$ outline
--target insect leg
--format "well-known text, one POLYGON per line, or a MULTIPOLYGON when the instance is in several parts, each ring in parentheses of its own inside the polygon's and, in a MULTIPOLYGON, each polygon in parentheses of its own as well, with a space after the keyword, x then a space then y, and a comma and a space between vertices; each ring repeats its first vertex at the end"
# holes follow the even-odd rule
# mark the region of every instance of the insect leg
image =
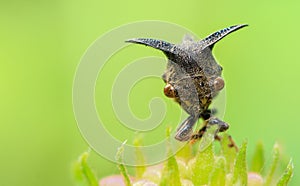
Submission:
POLYGON ((175 139, 179 140, 180 141, 186 141, 190 140, 191 135, 193 131, 193 127, 197 121, 199 117, 200 116, 195 116, 191 115, 185 120, 184 120, 182 124, 181 124, 177 130, 175 137, 175 139))
MULTIPOLYGON (((219 127, 217 131, 216 130, 215 139, 216 139, 220 141, 221 139, 217 134, 218 132, 222 132, 226 131, 229 127, 230 126, 226 123, 222 121, 215 117, 211 117, 208 121, 208 125, 215 125, 215 124, 219 125, 219 127)), ((238 148, 235 143, 231 136, 229 134, 228 139, 229 137, 229 142, 231 142, 227 145, 232 148, 233 146, 238 152, 238 148)))
POLYGON ((192 135, 190 139, 190 143, 192 144, 196 142, 198 139, 202 138, 202 137, 206 131, 207 127, 206 125, 202 127, 198 132, 198 133, 192 135))
MULTIPOLYGON (((226 123, 222 121, 215 117, 211 117, 206 120, 205 121, 204 125, 198 132, 198 133, 192 135, 191 138, 191 143, 195 143, 198 139, 202 138, 202 137, 208 128, 213 125, 218 125, 218 127, 216 131, 215 132, 214 137, 215 135, 215 140, 219 140, 220 142, 220 137, 217 135, 219 131, 220 132, 226 131, 229 127, 230 126, 226 123)), ((207 110, 206 112, 207 114, 211 114, 212 111, 211 110, 207 110)))
POLYGON ((238 153, 238 148, 236 144, 232 138, 230 134, 228 137, 230 142, 231 143, 227 145, 232 148, 233 146, 238 153))
POLYGON ((221 132, 222 132, 226 131, 229 127, 229 125, 221 120, 215 117, 210 117, 208 120, 208 124, 206 125, 210 126, 214 125, 218 125, 218 131, 217 129, 216 133, 221 132))

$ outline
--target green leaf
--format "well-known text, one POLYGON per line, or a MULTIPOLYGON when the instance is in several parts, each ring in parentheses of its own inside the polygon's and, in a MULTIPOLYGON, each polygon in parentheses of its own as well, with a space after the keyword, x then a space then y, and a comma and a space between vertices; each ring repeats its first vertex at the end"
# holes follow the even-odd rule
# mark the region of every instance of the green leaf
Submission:
POLYGON ((96 176, 93 172, 91 168, 89 166, 87 162, 87 158, 88 158, 89 154, 88 152, 84 152, 79 158, 74 168, 75 168, 75 175, 79 181, 83 179, 85 179, 88 183, 91 186, 98 186, 98 180, 96 176))
POLYGON ((116 156, 116 160, 119 164, 118 163, 118 167, 123 177, 125 185, 127 186, 131 186, 131 182, 129 176, 127 172, 127 170, 123 163, 123 156, 124 150, 124 146, 127 141, 124 141, 122 145, 118 148, 116 156))
POLYGON ((237 155, 237 152, 235 148, 228 146, 232 143, 231 139, 231 135, 230 137, 227 133, 224 133, 221 140, 221 155, 225 157, 226 163, 226 172, 228 173, 232 172, 234 166, 234 162, 237 155))
POLYGON ((201 185, 208 184, 209 178, 214 166, 214 160, 213 143, 209 143, 211 144, 203 151, 199 151, 197 155, 196 156, 195 163, 192 164, 192 180, 195 186, 196 185, 201 185))
POLYGON ((277 184, 277 186, 286 186, 290 180, 293 174, 293 171, 294 167, 292 161, 291 159, 285 171, 279 180, 277 184))
POLYGON ((167 162, 164 166, 164 167, 162 171, 162 176, 161 181, 159 185, 162 186, 166 186, 170 185, 175 186, 181 186, 179 170, 178 171, 178 166, 176 160, 174 156, 171 156, 167 161, 167 162))
POLYGON ((162 171, 162 177, 159 185, 162 186, 166 186, 170 185, 175 186, 181 186, 180 175, 176 159, 175 160, 175 156, 172 151, 170 139, 170 128, 167 129, 167 133, 168 141, 167 140, 168 155, 169 157, 162 171))
POLYGON ((78 186, 80 185, 84 186, 82 185, 86 185, 84 176, 83 175, 82 169, 81 167, 81 163, 78 161, 76 161, 73 165, 74 178, 75 178, 76 185, 78 185, 78 186))
POLYGON ((265 184, 263 185, 268 186, 272 184, 272 182, 274 175, 276 169, 279 161, 279 147, 277 143, 276 143, 273 148, 272 162, 271 162, 269 171, 268 172, 265 180, 265 184))
POLYGON ((186 160, 179 157, 179 159, 176 155, 176 159, 180 175, 181 179, 190 179, 190 172, 189 172, 186 160))
POLYGON ((264 148, 262 142, 258 142, 255 149, 251 164, 251 171, 255 172, 260 173, 264 165, 264 148))
POLYGON ((226 181, 226 177, 225 162, 226 161, 224 157, 220 157, 216 160, 216 164, 212 172, 208 186, 224 186, 226 181))
POLYGON ((247 185, 248 174, 247 173, 246 153, 247 147, 247 141, 244 141, 237 155, 234 165, 234 167, 232 179, 231 181, 232 185, 247 185))
POLYGON ((215 135, 217 131, 219 128, 219 126, 215 125, 208 127, 206 131, 200 141, 199 148, 200 153, 202 151, 203 151, 210 146, 213 142, 215 138, 215 135))
POLYGON ((192 157, 193 154, 192 149, 193 151, 192 146, 192 144, 190 143, 185 144, 182 148, 182 149, 179 150, 176 154, 176 156, 184 159, 187 161, 188 160, 192 157))
POLYGON ((135 148, 135 152, 137 165, 141 165, 135 167, 136 175, 137 178, 141 178, 143 175, 146 169, 146 166, 144 166, 145 164, 145 160, 144 155, 141 149, 142 143, 142 137, 143 136, 139 135, 134 139, 133 145, 134 143, 135 148))

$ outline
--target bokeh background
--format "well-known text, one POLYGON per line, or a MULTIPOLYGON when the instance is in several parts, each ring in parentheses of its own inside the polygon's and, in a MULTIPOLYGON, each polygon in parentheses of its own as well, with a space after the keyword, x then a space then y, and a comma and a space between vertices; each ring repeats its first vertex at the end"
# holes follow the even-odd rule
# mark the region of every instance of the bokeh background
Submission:
MULTIPOLYGON (((25 185, 74 185, 71 170, 72 164, 82 152, 87 150, 88 146, 80 134, 72 111, 72 85, 74 76, 81 57, 90 44, 101 35, 116 27, 133 21, 152 20, 160 20, 172 22, 186 27, 201 37, 233 24, 248 23, 250 26, 219 42, 214 49, 214 54, 223 67, 226 81, 227 105, 224 120, 231 124, 230 133, 239 144, 245 139, 249 140, 248 154, 251 155, 258 139, 264 142, 266 150, 266 158, 270 159, 272 146, 276 141, 281 143, 285 161, 292 157, 295 165, 295 175, 290 185, 299 185, 300 148, 298 142, 300 118, 298 113, 300 101, 299 71, 300 67, 299 50, 299 1, 221 1, 157 1, 73 1, 67 0, 57 1, 13 0, 11 1, 0 1, 0 84, 0 124, 0 182, 0 186, 25 185)), ((90 163, 100 177, 119 172, 114 164, 92 152, 90 163)), ((145 116, 150 113, 140 104, 133 104, 138 115, 145 116)), ((140 98, 143 88, 137 87, 138 92, 132 93, 132 99, 139 103, 145 100, 140 98)), ((150 83, 154 90, 161 90, 163 83, 150 83)), ((174 106, 174 113, 178 113, 179 107, 174 106)), ((123 134, 116 127, 116 134, 123 134)), ((163 57, 163 53, 152 52, 163 57)))

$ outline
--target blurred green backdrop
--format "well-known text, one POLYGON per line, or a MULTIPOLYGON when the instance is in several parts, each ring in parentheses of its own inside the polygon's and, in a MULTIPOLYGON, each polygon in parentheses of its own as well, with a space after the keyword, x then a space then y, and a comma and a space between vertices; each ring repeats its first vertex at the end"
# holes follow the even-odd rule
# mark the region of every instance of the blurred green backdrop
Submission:
MULTIPOLYGON (((229 25, 241 23, 247 23, 251 26, 220 42, 215 48, 213 53, 224 68, 224 75, 226 80, 227 102, 225 121, 231 124, 230 132, 239 144, 246 137, 249 141, 249 155, 253 152, 256 141, 262 140, 266 147, 266 152, 270 152, 275 141, 281 143, 287 159, 292 156, 296 169, 291 185, 299 185, 300 148, 297 140, 300 121, 299 114, 300 95, 299 76, 300 62, 298 53, 299 47, 299 40, 297 36, 300 31, 299 20, 299 1, 226 1, 143 1, 73 1, 67 0, 57 1, 14 0, 10 1, 0 1, 0 63, 0 107, 1 115, 0 144, 1 150, 0 186, 25 185, 72 185, 71 164, 81 152, 85 151, 88 147, 78 130, 72 108, 72 84, 76 68, 83 53, 94 40, 109 30, 126 23, 151 19, 169 21, 188 28, 201 37, 229 25)), ((100 176, 118 172, 114 164, 109 162, 93 153, 90 162, 100 176)), ((156 88, 161 89, 163 84, 159 83, 156 88)))

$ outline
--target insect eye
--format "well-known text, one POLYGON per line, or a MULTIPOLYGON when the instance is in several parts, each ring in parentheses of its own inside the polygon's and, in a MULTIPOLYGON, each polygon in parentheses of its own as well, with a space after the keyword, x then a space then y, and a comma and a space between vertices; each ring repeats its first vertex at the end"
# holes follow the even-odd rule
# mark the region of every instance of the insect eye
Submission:
POLYGON ((225 84, 223 79, 221 77, 217 77, 214 81, 214 87, 216 91, 219 91, 223 89, 224 88, 224 84, 225 84))
POLYGON ((164 93, 167 97, 172 98, 176 97, 175 96, 175 89, 171 84, 167 84, 164 88, 164 93))

